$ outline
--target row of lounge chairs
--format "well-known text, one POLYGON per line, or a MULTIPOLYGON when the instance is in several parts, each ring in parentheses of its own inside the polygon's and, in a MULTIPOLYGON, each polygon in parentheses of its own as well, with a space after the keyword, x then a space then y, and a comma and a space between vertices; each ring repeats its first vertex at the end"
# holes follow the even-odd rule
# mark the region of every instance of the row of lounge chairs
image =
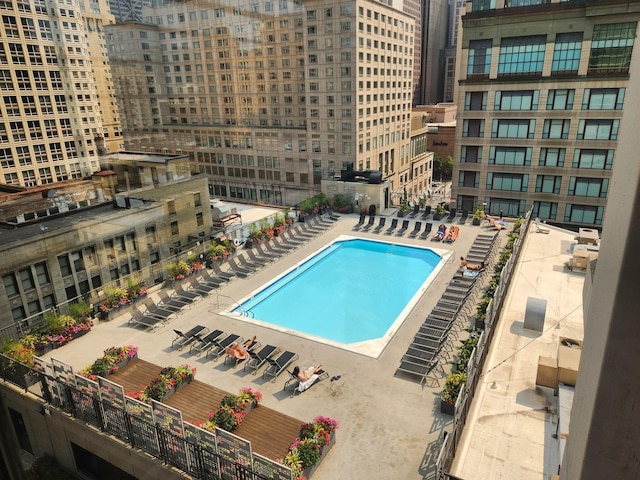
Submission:
MULTIPOLYGON (((401 359, 397 372, 419 379, 421 385, 429 380, 439 385, 438 375, 446 375, 442 364, 446 362, 446 357, 453 352, 453 343, 451 337, 458 338, 458 331, 454 328, 456 319, 464 305, 478 277, 478 272, 468 272, 474 274, 467 276, 454 276, 439 300, 416 333, 406 352, 401 359)), ((472 252, 484 252, 484 256, 479 261, 486 262, 498 235, 488 235, 482 234, 477 236, 466 260, 472 258, 472 252)))
MULTIPOLYGON (((424 211, 420 215, 420 207, 416 204, 413 209, 408 215, 410 218, 414 218, 418 217, 422 219, 426 219, 430 216, 433 208, 429 205, 425 207, 424 211)), ((448 215, 445 219, 449 223, 455 220, 457 216, 458 212, 456 208, 451 208, 448 215)), ((469 217, 469 209, 463 209, 460 216, 458 220, 459 223, 464 224, 469 217)))
MULTIPOLYGON (((412 230, 410 226, 410 220, 404 220, 398 230, 399 219, 393 218, 388 228, 384 229, 386 225, 386 217, 380 217, 379 223, 372 231, 375 233, 383 233, 387 235, 403 236, 409 230, 408 237, 413 238, 427 239, 431 233, 433 228, 433 223, 426 222, 423 230, 421 221, 415 221, 412 230)), ((432 238, 435 241, 443 241, 447 243, 454 243, 460 232, 459 227, 453 226, 447 229, 446 225, 441 224, 432 238)), ((352 228, 357 231, 369 231, 374 223, 375 216, 370 216, 369 222, 364 224, 364 215, 361 215, 360 221, 352 228)))
POLYGON ((229 354, 229 348, 234 345, 240 345, 244 340, 239 334, 227 334, 221 330, 216 329, 211 331, 203 325, 196 325, 186 332, 174 329, 176 336, 172 342, 171 347, 181 350, 188 346, 190 353, 205 354, 206 358, 217 360, 226 353, 224 363, 236 366, 244 361, 243 370, 250 372, 255 375, 259 369, 267 364, 267 368, 262 372, 262 378, 269 378, 272 382, 298 358, 297 353, 286 350, 282 352, 279 347, 272 345, 263 345, 254 338, 249 346, 244 346, 244 350, 250 355, 245 359, 229 354))

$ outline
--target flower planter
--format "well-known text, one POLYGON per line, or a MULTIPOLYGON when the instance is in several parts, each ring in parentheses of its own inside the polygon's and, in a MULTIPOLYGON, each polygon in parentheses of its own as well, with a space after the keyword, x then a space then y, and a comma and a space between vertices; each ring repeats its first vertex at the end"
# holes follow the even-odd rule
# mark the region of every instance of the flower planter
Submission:
POLYGON ((441 413, 442 413, 454 416, 455 412, 455 406, 441 400, 440 401, 440 409, 441 413))
POLYGON ((481 220, 479 219, 474 218, 473 220, 472 218, 472 225, 478 226, 481 225, 481 220))
POLYGON ((484 317, 482 318, 475 318, 475 328, 477 329, 484 330, 485 328, 485 319, 484 317))
POLYGON ((132 357, 127 357, 121 361, 116 364, 115 366, 119 369, 123 368, 125 366, 132 361, 136 359, 137 359, 137 353, 132 357))
POLYGON ((253 402, 248 404, 244 407, 244 411, 247 413, 248 413, 253 409, 258 407, 258 403, 257 402, 253 402))
POLYGON ((308 479, 310 479, 317 469, 322 461, 326 456, 333 446, 335 442, 335 430, 331 432, 329 444, 322 447, 321 454, 319 461, 314 465, 310 467, 304 468, 302 474, 308 479))
POLYGON ((433 216, 433 220, 435 221, 437 220, 441 220, 443 217, 443 215, 438 214, 434 214, 433 216))
POLYGON ((404 217, 406 214, 406 212, 402 211, 398 211, 397 213, 397 217, 400 218, 404 217))

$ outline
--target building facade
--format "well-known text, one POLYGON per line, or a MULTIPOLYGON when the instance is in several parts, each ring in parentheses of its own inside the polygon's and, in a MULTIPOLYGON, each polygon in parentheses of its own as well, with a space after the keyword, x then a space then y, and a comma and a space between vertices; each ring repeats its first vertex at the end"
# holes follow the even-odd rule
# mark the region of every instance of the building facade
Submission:
POLYGON ((104 25, 114 22, 106 1, 58 2, 8 0, 0 3, 0 96, 0 182, 16 186, 31 187, 87 176, 99 169, 98 154, 100 149, 110 148, 116 151, 122 142, 116 104, 109 69, 104 38, 104 25))
POLYGON ((500 2, 468 2, 466 15, 462 18, 463 28, 459 74, 458 117, 453 183, 453 195, 459 209, 471 209, 483 204, 487 213, 519 216, 532 207, 534 216, 559 224, 601 227, 610 187, 611 173, 615 163, 618 133, 625 101, 625 92, 629 84, 629 70, 640 12, 640 2, 608 2, 606 9, 596 2, 556 2, 523 7, 500 2))
POLYGON ((125 133, 128 150, 188 152, 198 170, 209 176, 212 195, 229 200, 292 205, 320 191, 321 178, 331 178, 350 162, 359 170, 379 170, 399 189, 399 172, 410 164, 410 134, 415 24, 411 16, 381 3, 358 1, 304 3, 284 0, 279 2, 240 2, 232 7, 195 2, 161 2, 143 11, 144 22, 108 26, 107 41, 121 111, 126 112, 125 133))
POLYGON ((97 300, 98 292, 106 285, 126 286, 129 278, 144 280, 150 285, 165 278, 164 262, 208 239, 211 232, 211 216, 206 178, 179 174, 184 165, 188 171, 188 159, 170 161, 146 156, 148 160, 136 163, 131 176, 126 174, 132 164, 130 159, 110 160, 117 180, 109 181, 102 177, 94 179, 95 187, 91 191, 107 190, 102 181, 112 185, 123 192, 128 184, 132 187, 128 192, 112 196, 114 202, 91 200, 97 196, 87 194, 80 202, 69 203, 63 198, 51 199, 51 206, 45 209, 41 204, 37 213, 20 218, 3 219, 3 223, 17 227, 2 232, 3 240, 0 251, 5 260, 0 271, 0 302, 9 307, 0 311, 0 329, 81 296, 90 301, 97 300), (67 207, 60 210, 62 203, 67 207))

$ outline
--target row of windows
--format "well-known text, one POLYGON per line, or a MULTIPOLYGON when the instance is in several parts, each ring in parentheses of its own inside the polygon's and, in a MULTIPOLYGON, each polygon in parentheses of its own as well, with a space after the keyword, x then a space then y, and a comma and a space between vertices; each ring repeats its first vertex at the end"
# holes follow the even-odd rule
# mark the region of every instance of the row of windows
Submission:
MULTIPOLYGON (((519 166, 531 166, 533 147, 502 146, 489 148, 488 164, 519 166)), ((614 157, 614 149, 582 149, 576 148, 574 152, 571 168, 611 170, 614 157)), ((566 148, 541 147, 539 151, 538 165, 549 167, 565 167, 566 148)), ((482 163, 483 147, 479 146, 461 146, 460 163, 482 163)))
MULTIPOLYGON (((507 90, 505 91, 496 91, 494 99, 494 111, 524 111, 538 110, 540 90, 507 90)), ((626 88, 596 88, 594 89, 584 89, 581 106, 582 110, 622 110, 626 88)), ((546 110, 572 110, 574 105, 575 89, 554 89, 547 91, 546 110)), ((487 110, 488 91, 475 91, 465 93, 465 110, 472 111, 483 111, 487 110)))
MULTIPOLYGON (((580 119, 577 127, 576 140, 616 140, 619 128, 619 119, 580 119)), ((536 119, 494 119, 492 123, 491 138, 535 139, 536 119)), ((569 139, 570 119, 545 119, 542 127, 541 138, 564 139, 569 139)), ((463 124, 462 138, 483 138, 485 133, 485 119, 464 119, 463 124)))
MULTIPOLYGON (((609 184, 608 178, 569 177, 567 195, 602 198, 606 198, 609 184)), ((486 178, 486 190, 493 190, 512 191, 519 192, 528 192, 530 174, 502 173, 488 172, 486 178)), ((563 176, 545 175, 535 175, 535 193, 541 193, 560 194, 563 181, 563 176)), ((458 186, 465 187, 479 188, 480 182, 480 172, 459 171, 458 186)))
MULTIPOLYGON (((590 72, 617 70, 625 70, 629 67, 637 26, 636 22, 594 25, 588 67, 590 72)), ((547 35, 531 35, 519 37, 508 37, 500 39, 497 76, 528 75, 542 75, 547 41, 547 35)), ((551 74, 577 73, 582 52, 583 42, 583 32, 556 33, 551 64, 551 74)), ((468 53, 467 76, 489 76, 493 50, 493 39, 470 40, 468 53)))

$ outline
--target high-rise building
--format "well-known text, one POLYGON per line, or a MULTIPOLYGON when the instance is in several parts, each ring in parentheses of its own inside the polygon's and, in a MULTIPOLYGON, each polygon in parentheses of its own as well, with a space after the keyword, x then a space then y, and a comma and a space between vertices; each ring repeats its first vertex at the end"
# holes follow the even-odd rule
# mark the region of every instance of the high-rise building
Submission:
POLYGON ((444 51, 444 91, 443 98, 445 102, 453 102, 455 98, 456 88, 456 72, 457 42, 459 33, 460 17, 465 5, 466 0, 449 0, 449 16, 448 20, 449 24, 447 38, 447 45, 444 51))
POLYGON ((115 150, 121 146, 120 130, 117 107, 111 81, 104 37, 104 25, 113 22, 106 0, 79 3, 8 0, 0 3, 0 96, 0 182, 11 185, 31 187, 85 176, 99 169, 98 154, 101 149, 115 150))
POLYGON ((422 2, 421 17, 421 65, 420 90, 414 104, 419 105, 435 104, 444 100, 444 88, 445 60, 444 51, 447 44, 449 10, 447 0, 427 0, 422 2))
POLYGON ((109 7, 112 15, 114 15, 116 22, 121 23, 131 21, 142 21, 142 9, 151 5, 152 4, 151 0, 109 0, 109 7))
POLYGON ((629 70, 640 13, 640 2, 608 2, 606 9, 596 2, 558 2, 524 6, 519 2, 498 2, 469 2, 464 16, 459 75, 457 149, 454 166, 453 189, 458 208, 467 209, 483 206, 488 213, 518 216, 533 207, 533 215, 559 224, 601 226, 610 186, 611 173, 616 161, 617 141, 629 78, 629 70))
POLYGON ((414 17, 381 3, 358 0, 336 4, 327 0, 310 4, 299 1, 239 1, 236 5, 218 5, 195 1, 162 1, 143 11, 144 23, 114 24, 107 28, 107 41, 119 104, 126 117, 123 124, 128 149, 182 152, 191 154, 197 169, 208 175, 212 194, 227 199, 292 205, 320 191, 321 178, 331 178, 350 162, 356 170, 380 170, 392 183, 393 192, 400 188, 400 173, 410 169, 410 131, 413 81, 414 17))

